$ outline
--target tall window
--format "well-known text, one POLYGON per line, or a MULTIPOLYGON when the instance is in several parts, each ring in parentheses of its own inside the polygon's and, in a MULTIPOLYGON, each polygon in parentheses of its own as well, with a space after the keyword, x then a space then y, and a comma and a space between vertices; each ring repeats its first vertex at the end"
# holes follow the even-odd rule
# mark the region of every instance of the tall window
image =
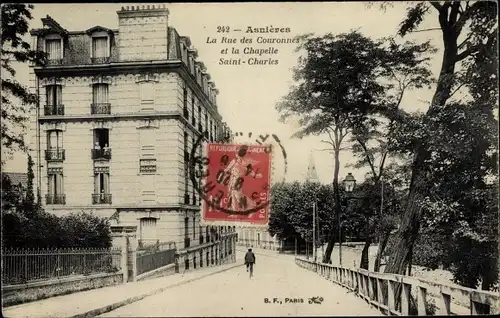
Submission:
POLYGON ((93 199, 94 197, 93 203, 111 203, 110 192, 110 179, 109 172, 94 172, 94 192, 93 199))
POLYGON ((184 132, 184 144, 185 160, 184 169, 185 169, 184 173, 185 187, 185 194, 188 194, 188 182, 189 184, 188 175, 188 160, 187 155, 189 154, 188 145, 189 138, 187 132, 184 132))
POLYGON ((53 131, 48 131, 47 136, 47 149, 50 150, 58 150, 63 148, 63 132, 59 130, 51 130, 53 131))
POLYGON ((193 224, 192 222, 193 230, 193 239, 196 239, 196 217, 193 216, 192 220, 193 224))
POLYGON ((193 125, 196 125, 195 112, 195 99, 193 95, 191 99, 191 104, 192 122, 193 125))
POLYGON ((206 111, 205 113, 205 119, 204 117, 205 123, 205 131, 208 130, 208 116, 206 111))
POLYGON ((100 129, 95 129, 93 130, 94 138, 94 149, 102 149, 110 147, 109 142, 109 129, 105 129, 99 128, 100 129))
POLYGON ((198 103, 198 117, 199 127, 201 127, 202 121, 202 114, 201 103, 198 103))
POLYGON ((141 110, 154 110, 155 96, 155 86, 153 82, 142 82, 144 83, 140 83, 140 92, 141 106, 141 110))
POLYGON ((49 61, 58 60, 62 59, 62 43, 61 39, 48 39, 46 40, 45 41, 46 49, 46 53, 48 53, 48 59, 49 61))
POLYGON ((48 177, 48 187, 47 204, 64 204, 65 198, 64 199, 63 172, 49 172, 48 177))
POLYGON ((93 37, 92 40, 92 57, 95 58, 102 58, 107 57, 109 56, 108 39, 107 37, 93 37))
POLYGON ((188 232, 189 226, 189 218, 187 217, 185 217, 184 222, 184 235, 187 239, 189 236, 188 232))
POLYGON ((183 92, 183 113, 186 120, 189 120, 188 101, 188 92, 186 87, 184 87, 183 92))
POLYGON ((209 139, 212 140, 213 140, 213 134, 212 130, 213 126, 212 120, 210 120, 209 133, 209 139))
POLYGON ((49 85, 47 86, 46 87, 46 97, 47 105, 52 106, 61 105, 62 103, 62 86, 60 85, 49 85))
POLYGON ((93 103, 96 104, 104 104, 109 102, 109 88, 108 84, 94 84, 93 87, 93 103))

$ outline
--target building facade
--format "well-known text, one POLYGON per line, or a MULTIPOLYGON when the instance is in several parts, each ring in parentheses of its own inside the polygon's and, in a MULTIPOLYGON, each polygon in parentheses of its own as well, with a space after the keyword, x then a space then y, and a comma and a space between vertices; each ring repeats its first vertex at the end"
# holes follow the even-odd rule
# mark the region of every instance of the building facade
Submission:
MULTIPOLYGON (((179 35, 169 24, 169 10, 163 5, 137 7, 123 7, 117 13, 119 24, 118 30, 95 25, 84 31, 68 31, 49 16, 43 19, 43 28, 31 31, 33 46, 49 54, 46 65, 31 67, 31 89, 39 95, 39 104, 32 122, 31 154, 35 162, 36 191, 40 192, 45 210, 58 215, 81 211, 91 211, 100 216, 109 218, 114 232, 118 235, 125 230, 137 239, 138 244, 175 241, 179 248, 200 244, 215 232, 231 229, 200 226, 200 199, 188 176, 189 163, 194 144, 200 137, 204 143, 221 140, 231 134, 217 110, 217 90, 204 64, 197 59, 197 52, 188 37, 179 35)), ((193 152, 202 155, 201 147, 193 152)))

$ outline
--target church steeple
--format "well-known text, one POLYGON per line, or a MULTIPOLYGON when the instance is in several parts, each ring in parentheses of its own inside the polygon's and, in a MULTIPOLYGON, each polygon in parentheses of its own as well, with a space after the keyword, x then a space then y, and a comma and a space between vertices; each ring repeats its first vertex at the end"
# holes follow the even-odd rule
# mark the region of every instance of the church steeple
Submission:
POLYGON ((315 182, 319 181, 317 174, 313 156, 311 151, 309 158, 309 162, 308 167, 307 176, 306 178, 308 181, 315 182))

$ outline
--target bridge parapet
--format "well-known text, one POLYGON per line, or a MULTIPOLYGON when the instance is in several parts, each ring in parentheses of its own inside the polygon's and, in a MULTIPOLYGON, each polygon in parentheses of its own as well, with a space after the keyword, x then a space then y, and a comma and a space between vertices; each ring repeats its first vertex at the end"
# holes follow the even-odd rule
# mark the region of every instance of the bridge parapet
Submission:
POLYGON ((206 243, 193 247, 178 250, 175 255, 175 272, 177 273, 184 272, 189 270, 203 267, 216 266, 234 262, 236 261, 235 255, 236 249, 236 233, 224 233, 219 235, 215 241, 206 243))
POLYGON ((465 287, 441 284, 415 277, 385 273, 373 272, 356 268, 347 268, 320 263, 296 257, 295 262, 299 266, 315 272, 324 277, 354 292, 370 304, 379 308, 385 315, 432 315, 434 310, 429 307, 435 307, 438 315, 453 315, 458 314, 451 307, 452 302, 457 299, 468 308, 471 315, 494 314, 499 314, 500 297, 497 293, 473 289, 465 287), (429 306, 431 297, 437 298, 437 305, 429 306), (468 306, 462 302, 464 298, 469 300, 468 306))

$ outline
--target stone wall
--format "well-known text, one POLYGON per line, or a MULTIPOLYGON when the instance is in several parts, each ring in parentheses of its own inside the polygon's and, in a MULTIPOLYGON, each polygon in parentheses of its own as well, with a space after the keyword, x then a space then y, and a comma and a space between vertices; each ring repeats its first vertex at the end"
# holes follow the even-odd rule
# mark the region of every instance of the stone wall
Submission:
POLYGON ((2 296, 3 306, 10 306, 22 303, 34 301, 51 297, 68 294, 81 291, 116 285, 123 283, 123 277, 122 273, 104 273, 87 276, 72 277, 40 282, 35 282, 26 284, 6 286, 2 286, 2 296))

